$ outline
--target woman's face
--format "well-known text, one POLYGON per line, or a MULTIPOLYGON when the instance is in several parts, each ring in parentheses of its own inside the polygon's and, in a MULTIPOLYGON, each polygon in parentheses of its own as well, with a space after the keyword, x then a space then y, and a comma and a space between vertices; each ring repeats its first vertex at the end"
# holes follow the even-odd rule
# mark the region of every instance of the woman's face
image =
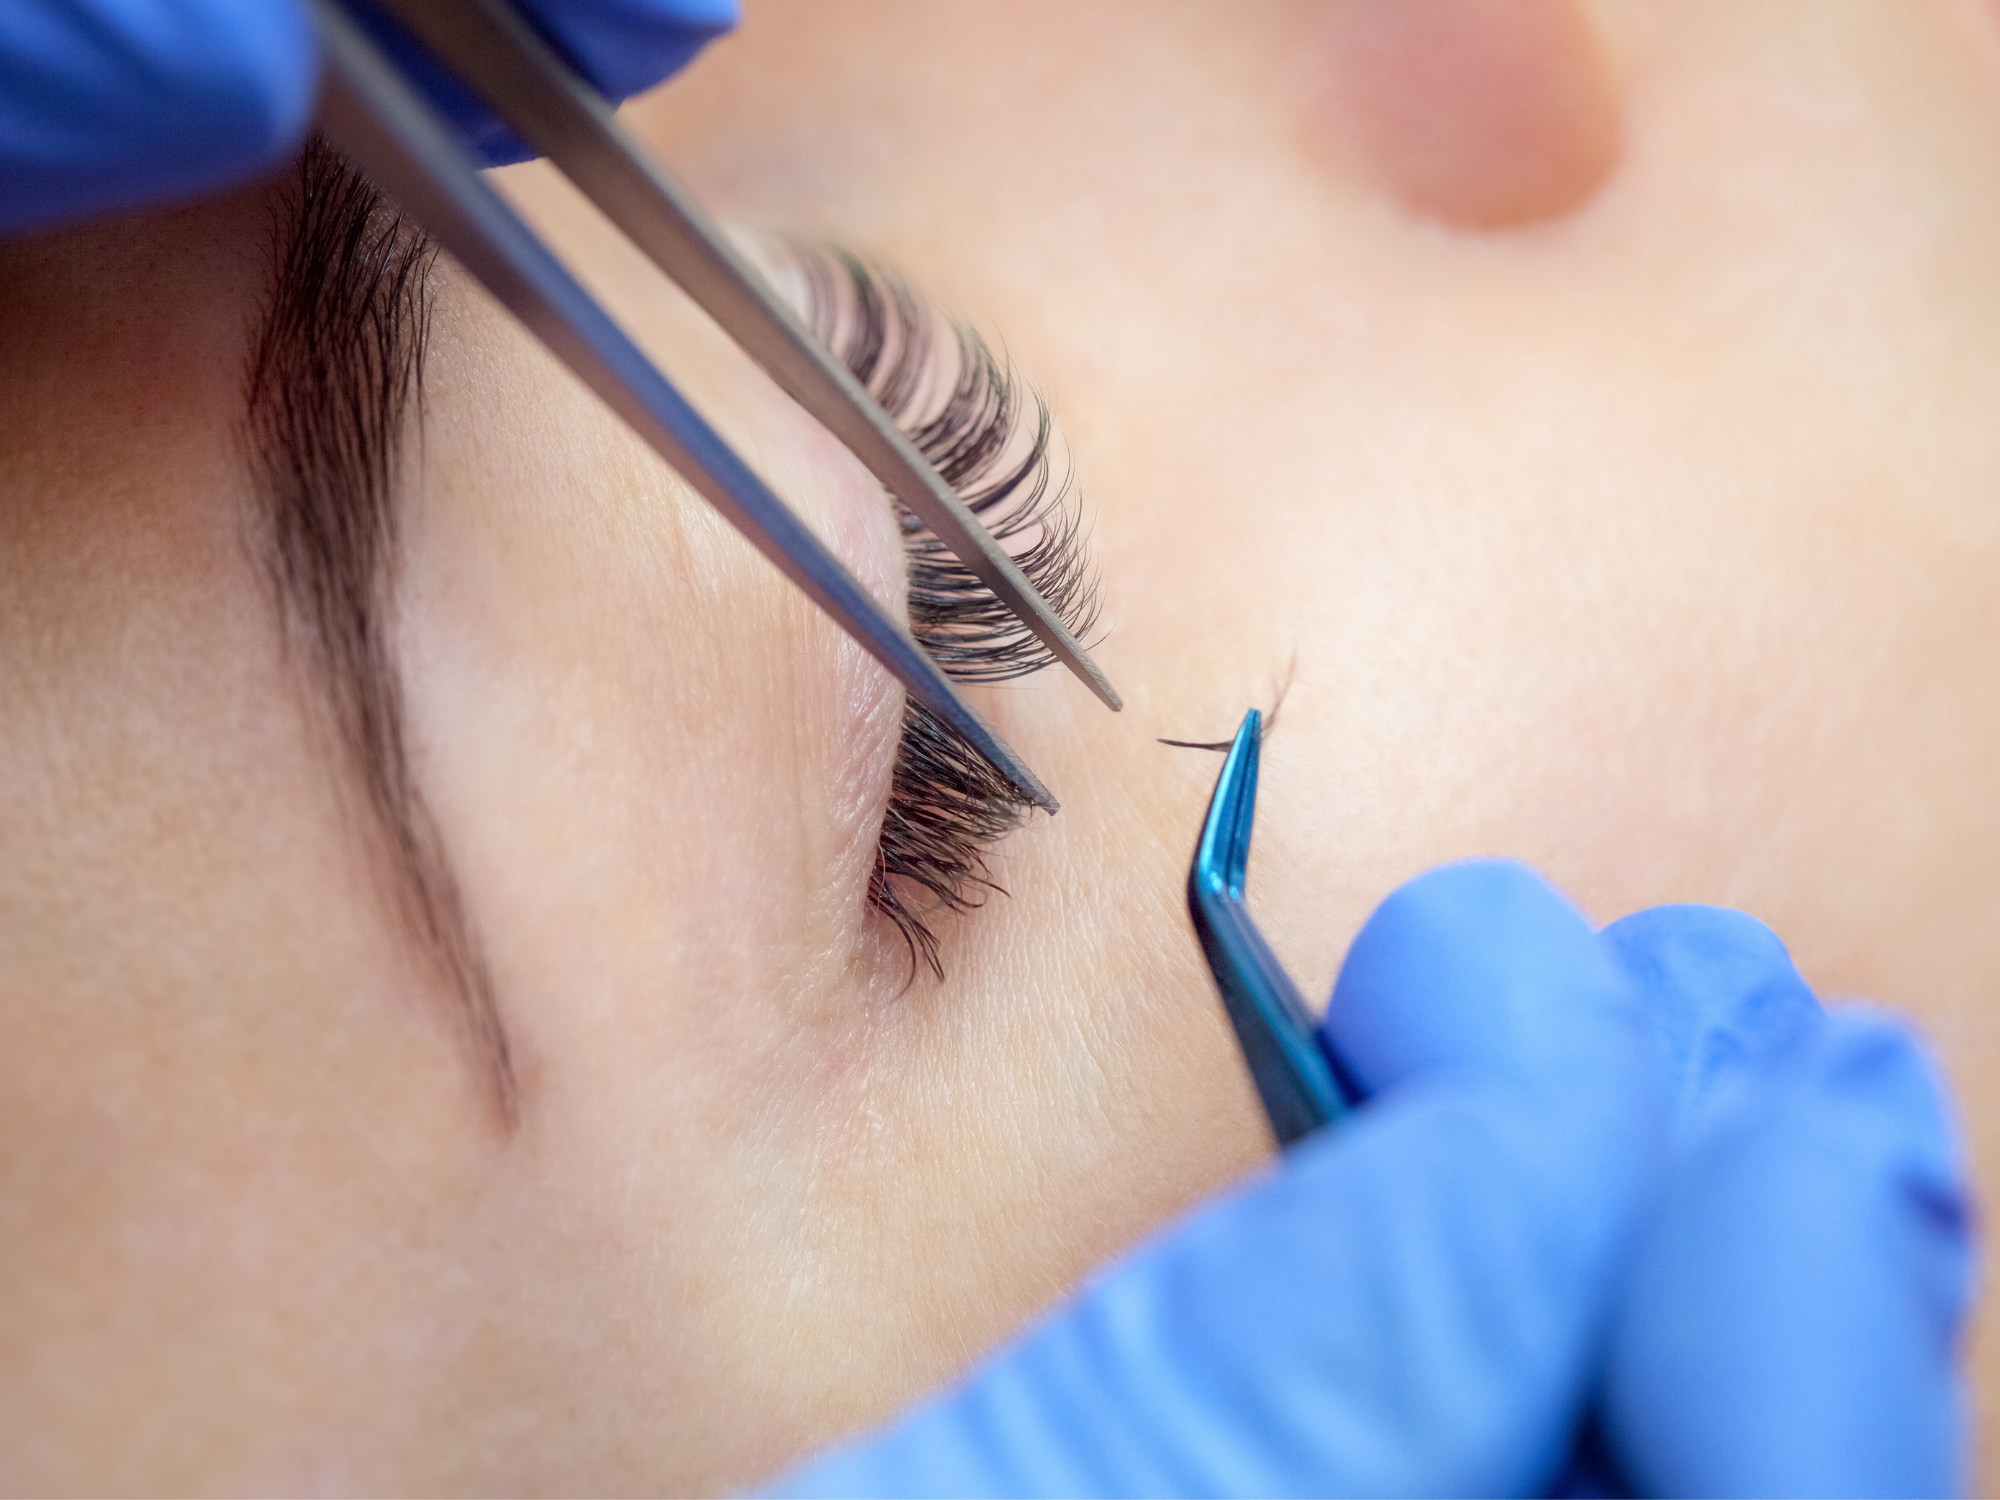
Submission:
MULTIPOLYGON (((2000 832, 2000 10, 1983 0, 1292 0, 1273 6, 758 3, 742 30, 631 117, 726 220, 853 245, 982 328, 1050 402, 1086 514, 1117 717, 1058 669, 970 694, 1064 803, 995 845, 984 906, 931 914, 938 979, 869 898, 902 725, 901 691, 447 262, 434 269, 421 405, 394 450, 392 552, 356 650, 390 686, 400 760, 373 765, 352 696, 274 530, 269 425, 247 401, 286 188, 0 248, 0 1063, 0 1448, 12 1488, 712 1490, 745 1483, 944 1380, 1151 1227, 1266 1156, 1268 1140, 1183 914, 1184 871, 1218 761, 1155 739, 1217 740, 1291 684, 1265 755, 1251 904, 1305 991, 1324 991, 1365 914, 1401 878, 1458 855, 1512 853, 1539 865, 1601 919, 1665 900, 1740 905, 1779 929, 1815 987, 1906 1007, 1937 1039, 1989 1165, 2000 832)), ((499 175, 701 405, 876 593, 902 607, 905 551, 890 507, 856 465, 532 166, 499 175)))

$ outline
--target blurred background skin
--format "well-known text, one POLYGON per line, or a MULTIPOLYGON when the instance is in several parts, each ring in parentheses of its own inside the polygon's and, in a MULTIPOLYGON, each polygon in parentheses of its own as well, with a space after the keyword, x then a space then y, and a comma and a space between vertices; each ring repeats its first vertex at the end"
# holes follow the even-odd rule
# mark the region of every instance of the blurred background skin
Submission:
MULTIPOLYGON (((1535 862, 1600 919, 1673 899, 1736 904, 1774 925, 1823 995, 1870 995, 1922 1020, 1960 1088, 1983 1181, 1994 1171, 2000 714, 2000 9, 1974 0, 1320 0, 1309 5, 756 3, 743 28, 630 116, 717 212, 741 225, 832 237, 896 263, 939 303, 975 318, 1051 398, 1091 514, 1120 719, 1054 673, 980 699, 1066 804, 1001 846, 1002 901, 941 929, 948 980, 901 991, 902 951, 860 903, 896 720, 878 675, 448 267, 443 270, 398 629, 418 764, 492 963, 523 1068, 522 1125, 500 1134, 439 999, 398 938, 269 615, 239 447, 242 341, 264 287, 268 190, 0 248, 0 688, 0 1224, 0 1474, 16 1489, 727 1489, 945 1380, 1125 1244, 1261 1159, 1268 1143, 1184 925, 1181 881, 1215 762, 1152 740, 1221 737, 1298 666, 1265 766, 1252 901, 1304 989, 1323 993, 1353 932, 1386 890, 1441 859, 1502 852, 1535 862)), ((879 587, 894 586, 895 536, 858 474, 592 224, 540 167, 499 174, 731 433, 879 587)))

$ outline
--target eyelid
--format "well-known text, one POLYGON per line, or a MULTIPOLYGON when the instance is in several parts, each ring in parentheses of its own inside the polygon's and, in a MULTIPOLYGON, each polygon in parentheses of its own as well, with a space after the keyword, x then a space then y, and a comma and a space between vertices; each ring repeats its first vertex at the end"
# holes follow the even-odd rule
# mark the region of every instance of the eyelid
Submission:
MULTIPOLYGON (((1054 463, 1054 427, 1046 404, 966 324, 953 322, 942 340, 932 313, 900 277, 841 247, 793 241, 775 281, 799 290, 803 319, 877 401, 1009 552, 1076 638, 1087 636, 1098 618, 1097 591, 1069 481, 1054 463)), ((919 960, 942 978, 938 941, 928 922, 938 911, 968 912, 998 890, 984 859, 985 849, 1024 820, 1031 806, 961 739, 909 700, 867 899, 898 931, 909 949, 912 979, 919 960)), ((986 683, 1016 679, 1054 663, 1048 648, 912 514, 898 506, 908 565, 911 630, 947 673, 959 681, 986 683)))

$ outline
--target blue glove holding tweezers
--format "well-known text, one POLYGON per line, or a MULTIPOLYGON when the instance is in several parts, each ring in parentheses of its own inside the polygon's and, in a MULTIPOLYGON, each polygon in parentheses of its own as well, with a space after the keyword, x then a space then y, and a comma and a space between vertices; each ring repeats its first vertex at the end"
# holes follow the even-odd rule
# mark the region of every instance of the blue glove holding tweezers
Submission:
POLYGON ((1769 929, 1734 911, 1685 905, 1644 911, 1600 931, 1523 865, 1491 860, 1444 867, 1402 886, 1375 912, 1350 949, 1323 1022, 1315 1028, 1242 905, 1259 724, 1253 713, 1237 737, 1204 826, 1189 887, 1195 923, 1277 1134, 1293 1141, 1275 1162, 1099 1273, 1076 1296, 941 1396, 782 1477, 776 1493, 876 1495, 1579 1494, 1592 1480, 1641 1493, 1947 1494, 1967 1477, 1959 1343, 1972 1292, 1964 1170, 1940 1085, 1920 1047, 1900 1025, 1854 1008, 1824 1012, 1769 929))
MULTIPOLYGON (((312 116, 320 59, 312 16, 304 0, 12 0, 0 10, 0 233, 15 233, 96 213, 171 201, 228 186, 274 167, 302 138, 312 116)), ((736 0, 526 0, 532 18, 604 95, 616 101, 674 74, 737 18, 736 0)), ((497 164, 533 153, 492 111, 426 60, 410 58, 410 66, 485 163, 497 164)))

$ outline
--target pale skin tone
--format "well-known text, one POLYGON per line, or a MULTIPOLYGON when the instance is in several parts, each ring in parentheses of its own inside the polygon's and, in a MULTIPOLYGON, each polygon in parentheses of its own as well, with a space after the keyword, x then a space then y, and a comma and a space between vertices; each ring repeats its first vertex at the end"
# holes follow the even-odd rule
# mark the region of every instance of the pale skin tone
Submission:
MULTIPOLYGON (((1600 919, 1673 899, 1735 904, 1774 925, 1821 994, 1872 996, 1920 1019, 1956 1083, 1981 1171, 1996 1157, 2000 847, 2000 11, 1981 0, 1468 1, 1460 51, 1343 6, 760 4, 744 28, 631 118, 722 216, 859 245, 988 328, 1054 403, 1091 514, 1118 718, 1058 671, 976 697, 1064 803, 999 846, 1003 900, 938 926, 947 978, 904 986, 905 950, 863 899, 901 708, 894 686, 448 266, 441 269, 425 428, 405 467, 406 549, 397 640, 418 771, 465 889, 520 1067, 520 1124, 502 1128, 447 1002, 403 938, 243 533, 252 504, 238 446, 244 330, 264 286, 264 191, 0 249, 0 1016, 0 1469, 9 1488, 710 1490, 741 1484, 933 1387, 1058 1298, 1090 1267, 1265 1158, 1269 1144, 1185 923, 1181 882, 1215 761, 1153 737, 1220 738, 1298 668, 1265 762, 1251 900, 1305 991, 1324 994, 1352 932, 1395 883, 1446 858, 1503 852, 1531 860, 1600 919)), ((901 585, 894 523, 863 474, 526 168, 503 175, 733 438, 884 598, 901 585)))

